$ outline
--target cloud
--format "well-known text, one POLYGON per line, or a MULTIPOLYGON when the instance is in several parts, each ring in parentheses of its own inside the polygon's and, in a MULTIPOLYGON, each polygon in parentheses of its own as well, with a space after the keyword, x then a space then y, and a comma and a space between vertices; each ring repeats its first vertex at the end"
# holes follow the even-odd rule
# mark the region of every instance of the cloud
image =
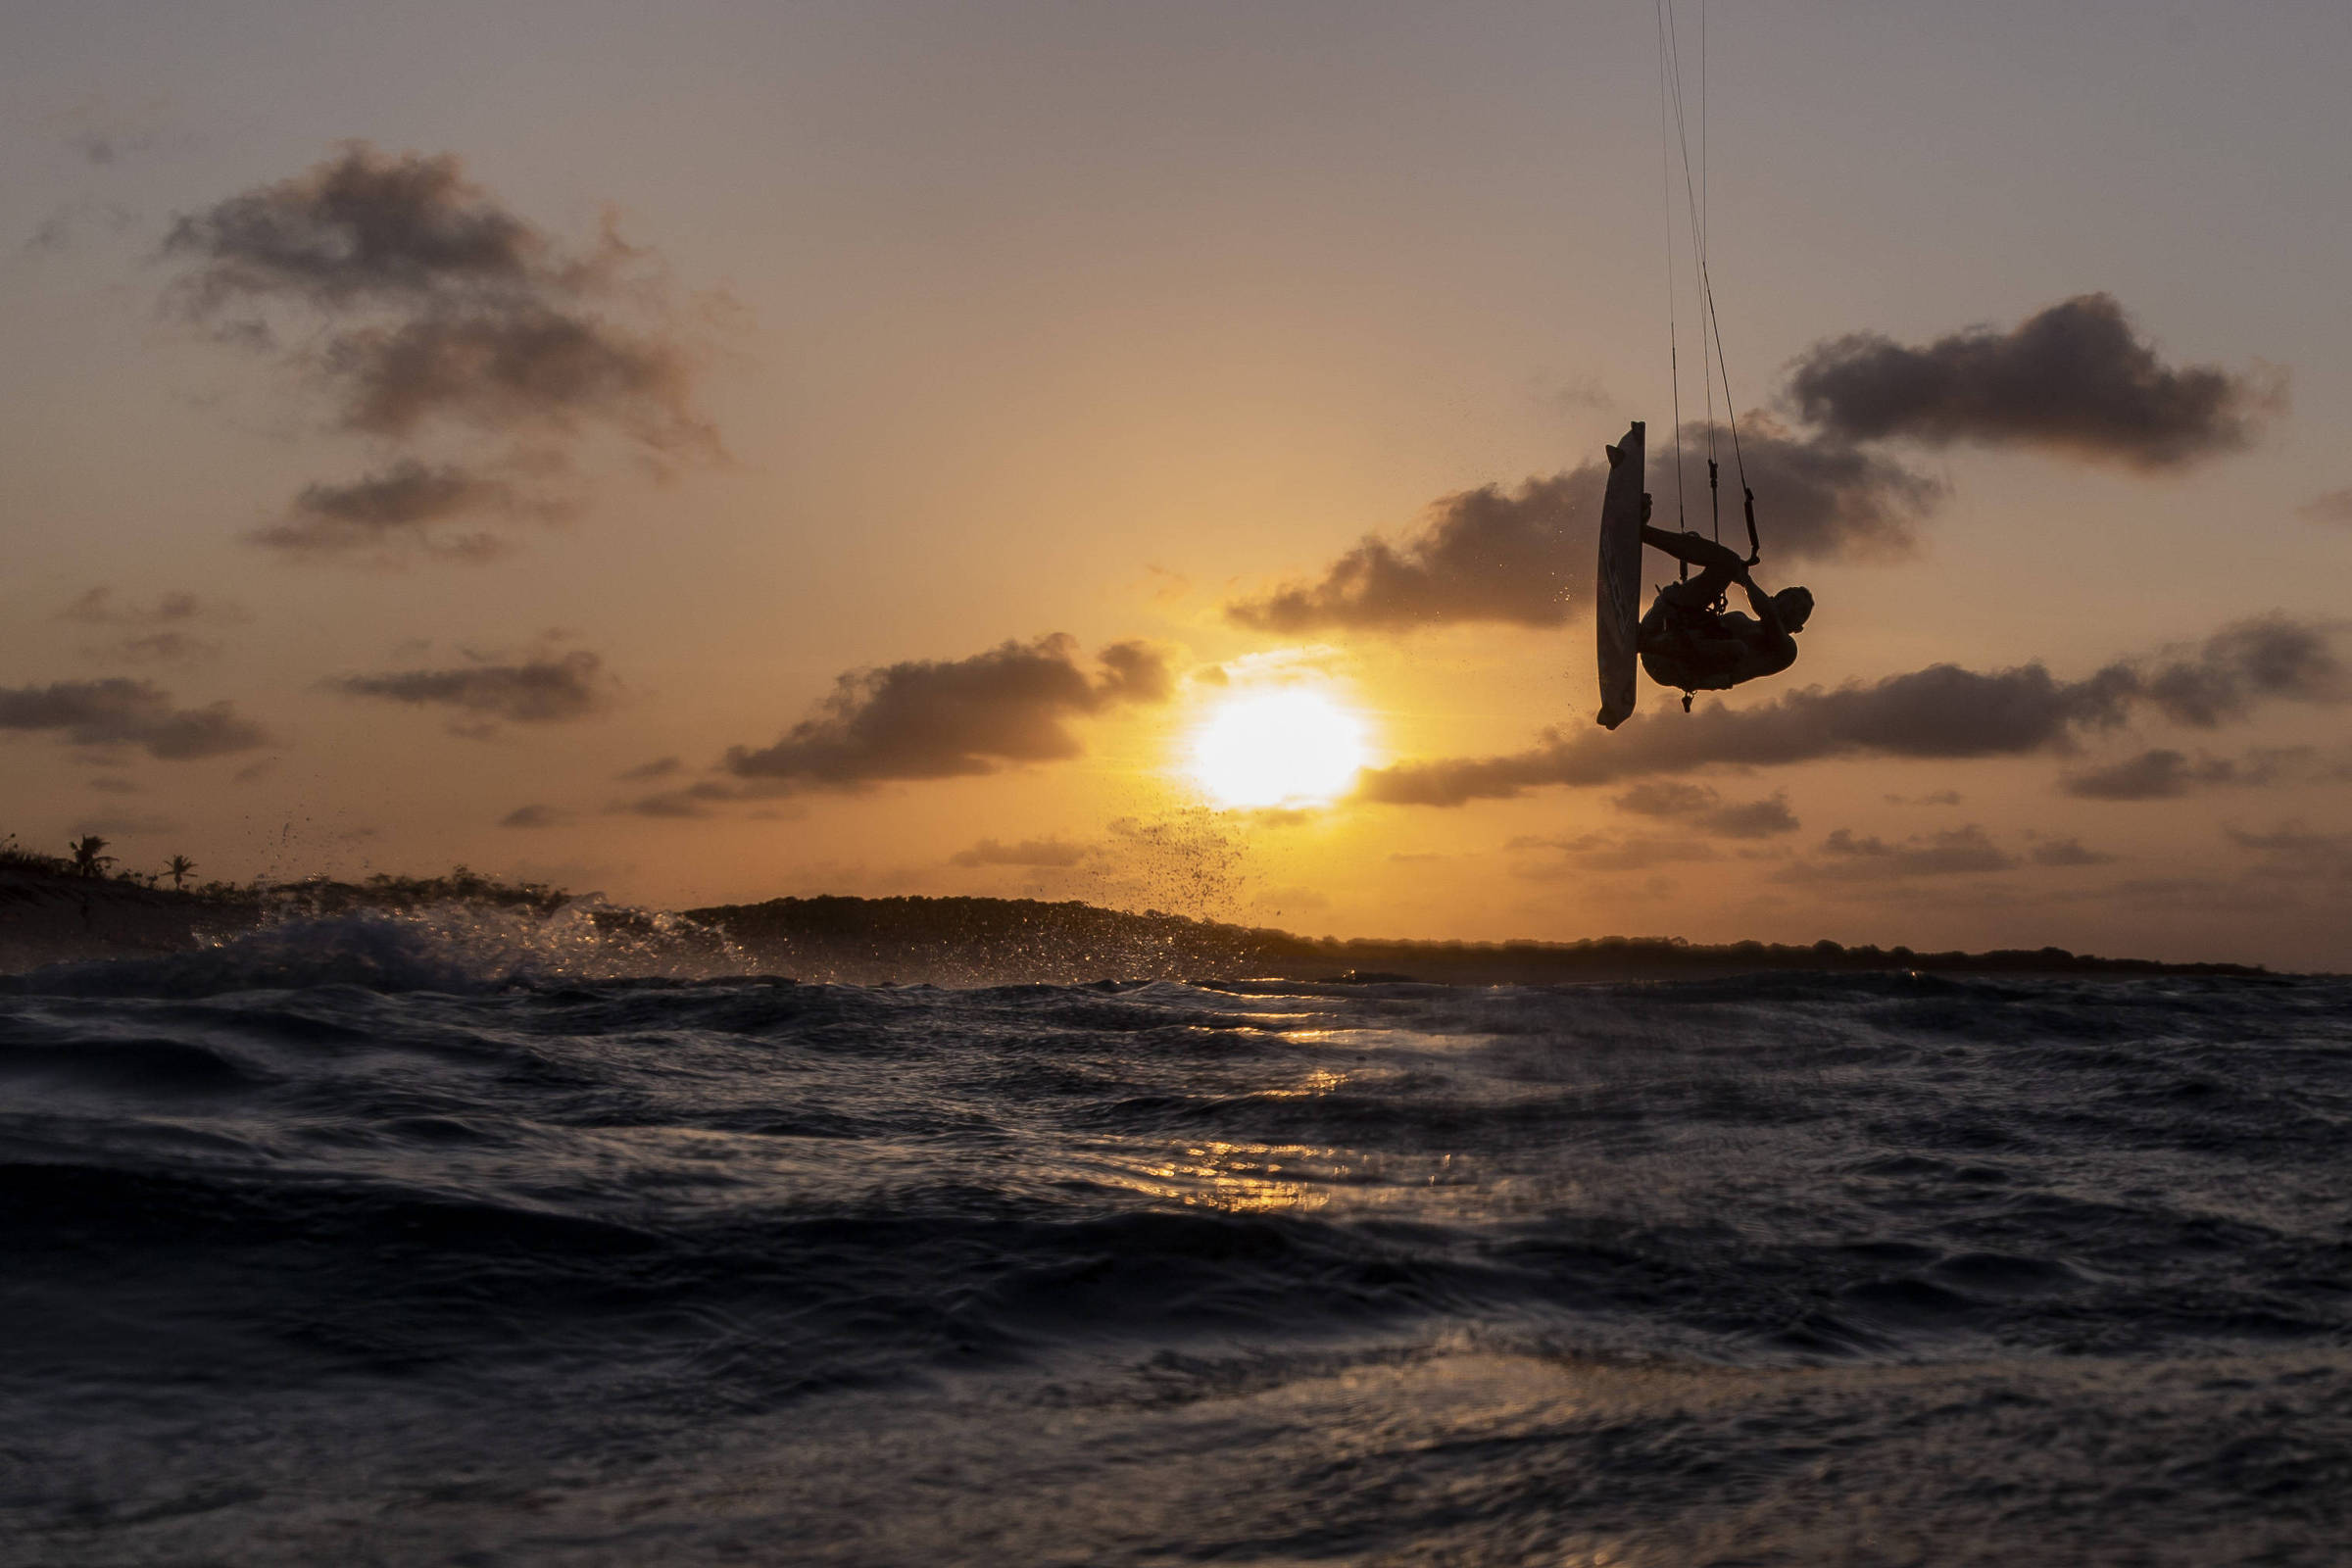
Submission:
POLYGON ((2114 855, 2087 849, 2074 837, 2047 840, 2035 845, 2031 852, 2031 860, 2039 865, 2054 867, 2070 867, 2113 863, 2118 858, 2114 855))
POLYGON ((237 714, 232 703, 221 701, 195 710, 173 708, 171 694, 143 681, 118 677, 103 680, 58 682, 42 687, 0 688, 0 730, 58 731, 74 744, 97 746, 123 744, 139 746, 152 758, 168 760, 196 760, 255 749, 269 743, 268 732, 237 714))
POLYGON ((929 779, 994 773, 1003 764, 1066 760, 1083 752, 1068 722, 1124 704, 1153 705, 1167 700, 1174 683, 1164 653, 1145 643, 1121 643, 1101 652, 1102 673, 1090 676, 1075 660, 1076 640, 1055 633, 1026 645, 1009 641, 984 654, 953 662, 908 662, 844 674, 816 710, 769 747, 730 749, 723 765, 734 775, 784 790, 810 788, 855 789, 882 781, 929 779))
POLYGON ((1709 813, 1700 819, 1703 826, 1722 837, 1741 839, 1763 838, 1797 830, 1802 825, 1789 809, 1784 794, 1776 792, 1773 796, 1752 802, 1730 806, 1709 813))
POLYGON ((2145 680, 2146 695, 2172 721, 2205 729, 2242 716, 2263 699, 2276 698, 2332 705, 2352 697, 2352 683, 2332 645, 2331 626, 2294 621, 2275 613, 2233 623, 2213 634, 2194 655, 2172 655, 2157 662, 2145 680))
POLYGON ((1883 797, 1888 805, 1902 806, 1956 807, 1963 803, 1963 798, 1957 790, 1941 790, 1915 796, 1905 796, 1898 794, 1889 794, 1883 797))
POLYGON ((625 770, 614 776, 622 781, 647 781, 671 775, 681 770, 683 765, 681 760, 674 756, 664 756, 625 770))
POLYGON ((1945 498, 1946 485, 1838 438, 1792 433, 1766 416, 1753 413, 1742 419, 1737 460, 1726 429, 1715 430, 1721 491, 1719 515, 1709 500, 1704 425, 1693 422, 1682 427, 1683 495, 1675 495, 1674 448, 1660 445, 1650 451, 1656 526, 1720 534, 1744 552, 1745 524, 1739 475, 1742 468, 1757 497, 1759 535, 1768 563, 1818 561, 1894 561, 1916 550, 1918 527, 1945 498), (1682 519, 1674 517, 1679 500, 1685 509, 1682 519))
POLYGON ((752 798, 748 793, 734 786, 714 781, 701 781, 678 789, 661 792, 614 805, 612 810, 662 819, 689 819, 710 816, 712 805, 752 798))
POLYGON ((2192 761, 2182 752, 2155 748, 2110 765, 2064 775, 2059 786, 2065 793, 2082 798, 2115 801, 2138 801, 2179 798, 2202 787, 2225 786, 2260 787, 2310 775, 2317 755, 2309 748, 2251 748, 2236 759, 2201 754, 2192 761))
POLYGON ((2225 626, 2193 653, 2115 662, 2081 681, 2060 682, 2038 662, 1985 674, 1947 663, 1833 690, 1803 687, 1748 709, 1716 704, 1690 715, 1661 710, 1638 717, 1614 732, 1544 730, 1534 748, 1496 757, 1410 761, 1364 772, 1357 799, 1395 805, 1460 806, 1473 800, 1510 798, 1545 785, 1592 786, 1714 765, 1783 765, 1847 755, 1956 760, 2065 750, 2079 731, 2119 726, 2142 704, 2175 721, 2203 727, 2243 716, 2263 700, 2341 703, 2347 684, 2328 628, 2273 615, 2225 626))
POLYGON ((690 366, 681 352, 658 338, 634 334, 590 317, 532 300, 440 309, 393 326, 359 328, 337 335, 320 366, 328 379, 345 392, 344 428, 372 435, 407 436, 436 418, 497 432, 539 426, 568 435, 585 419, 606 422, 659 453, 701 456, 716 452, 715 432, 690 409, 690 366))
POLYGON ((182 591, 170 592, 145 605, 118 601, 111 588, 103 585, 86 590, 58 613, 60 618, 81 625, 111 629, 125 633, 109 642, 80 650, 87 658, 139 662, 189 664, 214 657, 222 650, 220 641, 200 636, 192 628, 241 623, 251 618, 248 612, 234 604, 182 591))
POLYGON ((498 207, 485 192, 466 179, 456 156, 384 155, 366 142, 353 141, 333 157, 293 177, 239 194, 175 221, 165 249, 197 258, 198 268, 181 286, 191 311, 208 314, 230 300, 294 294, 330 310, 372 299, 432 298, 457 290, 498 295, 532 288, 549 270, 551 244, 533 225, 498 207))
POLYGON ((2247 446, 2260 420, 2280 402, 2278 389, 2213 367, 2167 367, 2111 296, 2094 292, 2052 305, 2006 332, 1978 326, 1912 348, 1876 333, 1856 333, 1816 345, 1797 361, 1788 394, 1803 416, 1832 434, 1854 442, 1905 436, 1931 443, 2027 444, 2147 469, 2171 468, 2247 446))
POLYGON ((2038 662, 1989 674, 1943 663, 1866 685, 1799 689, 1748 710, 1716 704, 1690 715, 1665 711, 1636 718, 1615 732, 1545 733, 1534 749, 1498 757, 1409 762, 1365 772, 1360 798, 1388 804, 1456 806, 1478 799, 1508 798, 1543 785, 1597 785, 1720 763, 1758 765, 1788 764, 1851 754, 1929 759, 2019 755, 2062 744, 2074 725, 2116 723, 2125 715, 2130 688, 2107 670, 2083 682, 2059 683, 2038 662))
POLYGON ((510 663, 482 662, 455 668, 415 670, 338 677, 325 682, 328 688, 348 696, 394 701, 417 706, 437 706, 516 723, 555 723, 574 721, 601 713, 612 704, 615 683, 604 670, 601 657, 584 649, 563 655, 548 654, 510 663))
POLYGON ((2352 524, 2352 486, 2319 495, 2298 509, 2298 514, 2311 521, 2329 524, 2352 524))
POLYGON ((531 804, 517 808, 501 818, 499 825, 509 828, 532 829, 564 825, 572 820, 573 813, 564 808, 542 804, 531 804))
POLYGON ((1329 628, 1394 632, 1471 622, 1492 622, 1541 628, 1561 625, 1568 619, 1570 583, 1583 583, 1586 552, 1577 544, 1591 540, 1606 474, 1597 462, 1567 472, 1525 481, 1514 495, 1493 484, 1436 502, 1423 528, 1398 545, 1370 536, 1332 564, 1317 583, 1289 585, 1259 599, 1236 601, 1225 606, 1226 617, 1238 624, 1287 634, 1329 628))
POLYGON ((1891 846, 1876 836, 1857 839, 1848 829, 1834 830, 1817 851, 1825 859, 1793 863, 1775 875, 1777 880, 1795 883, 1868 881, 1990 872, 2011 869, 2020 862, 1993 844, 1981 826, 1971 824, 1960 828, 1915 837, 1891 846))
POLYGON ((1700 831, 1722 837, 1743 839, 1761 838, 1795 830, 1800 826, 1781 791, 1763 800, 1725 806, 1714 788, 1678 781, 1653 781, 1643 783, 1613 799, 1617 808, 1633 814, 1689 821, 1700 831))
MULTIPOLYGON (((1589 611, 1597 515, 1607 470, 1593 461, 1557 475, 1528 479, 1512 494, 1494 484, 1441 499, 1419 530, 1396 543, 1372 535, 1339 558, 1314 580, 1229 602, 1223 613, 1237 625, 1285 634, 1334 629, 1390 634, 1477 622, 1552 629, 1589 611)), ((1942 497, 1941 484, 1846 444, 1794 435, 1759 416, 1743 428, 1741 452, 1774 561, 1898 558, 1914 548, 1916 526, 1942 497)), ((1703 426, 1685 426, 1686 480, 1694 506, 1690 525, 1706 532, 1703 426)), ((1653 442, 1649 454, 1661 526, 1674 527, 1673 448, 1653 442)), ((1745 538, 1736 475, 1727 445, 1723 461, 1728 531, 1745 538)))
MULTIPOLYGON (((400 443, 436 433, 535 442, 542 469, 566 466, 569 446, 595 428, 615 433, 661 464, 723 457, 715 430, 694 408, 694 367, 655 257, 620 240, 611 224, 585 253, 568 249, 469 181, 454 155, 390 154, 357 141, 300 174, 242 192, 175 220, 163 251, 182 267, 167 297, 180 314, 224 340, 267 353, 327 393, 340 430, 400 443)), ((412 454, 377 474, 304 489, 283 520, 251 536, 264 545, 321 555, 417 546, 429 530, 455 519, 543 519, 564 505, 470 464, 429 466, 412 454)), ((434 551, 447 559, 487 560, 492 536, 476 534, 434 551)))
POLYGON ((1050 838, 1040 840, 1028 840, 1008 845, 988 837, 950 858, 950 865, 968 868, 988 866, 1069 867, 1080 863, 1091 853, 1087 847, 1050 838))
POLYGON ((2065 793, 2082 798, 2114 801, 2137 801, 2174 798, 2187 794, 2198 777, 2181 752, 2166 749, 2151 749, 2126 760, 2102 767, 2065 775, 2060 786, 2065 793))
POLYGON ((1701 840, 1590 833, 1567 839, 1526 837, 1511 839, 1504 847, 1510 852, 1553 851, 1557 858, 1516 867, 1515 874, 1539 880, 1551 879, 1568 871, 1614 872, 1651 869, 1664 864, 1702 862, 1720 858, 1720 852, 1701 840))
POLYGON ((2239 848, 2266 858, 2267 863, 2261 870, 2268 877, 2292 880, 2322 880, 2352 883, 2352 834, 2316 832, 2295 819, 2279 823, 2269 833, 2253 832, 2232 827, 2225 830, 2228 838, 2239 848))
POLYGON ((380 471, 348 483, 314 482, 297 494, 284 519, 246 536, 253 542, 296 556, 323 558, 373 550, 394 557, 414 551, 471 561, 492 559, 508 550, 508 542, 492 533, 477 532, 454 538, 432 532, 438 526, 467 517, 560 522, 573 510, 564 502, 525 495, 507 480, 480 475, 454 465, 431 466, 406 458, 380 471))

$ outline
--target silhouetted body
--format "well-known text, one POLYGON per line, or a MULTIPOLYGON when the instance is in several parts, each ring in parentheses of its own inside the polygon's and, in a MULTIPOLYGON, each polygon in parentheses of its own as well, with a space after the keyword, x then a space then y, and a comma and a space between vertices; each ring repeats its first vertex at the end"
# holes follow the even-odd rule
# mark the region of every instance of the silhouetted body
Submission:
POLYGON ((1728 690, 1746 681, 1780 672, 1792 665, 1798 653, 1793 635, 1808 619, 1813 604, 1809 591, 1795 586, 1768 596, 1753 580, 1746 563, 1733 550, 1694 532, 1668 533, 1644 524, 1643 543, 1699 568, 1697 576, 1663 586, 1640 623, 1638 646, 1642 668, 1659 684, 1689 692, 1728 690), (1735 582, 1743 588, 1754 616, 1714 608, 1735 582))

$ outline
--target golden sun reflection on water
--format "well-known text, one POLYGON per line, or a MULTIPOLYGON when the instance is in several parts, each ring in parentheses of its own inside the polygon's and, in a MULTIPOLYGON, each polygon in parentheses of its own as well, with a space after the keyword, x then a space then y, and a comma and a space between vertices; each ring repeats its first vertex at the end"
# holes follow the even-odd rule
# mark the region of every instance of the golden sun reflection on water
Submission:
POLYGON ((1167 1160, 1136 1170, 1127 1185, 1156 1197, 1236 1213, 1318 1209, 1331 1200, 1321 1186, 1335 1177, 1348 1179, 1343 1151, 1309 1146, 1208 1142, 1182 1147, 1167 1160))

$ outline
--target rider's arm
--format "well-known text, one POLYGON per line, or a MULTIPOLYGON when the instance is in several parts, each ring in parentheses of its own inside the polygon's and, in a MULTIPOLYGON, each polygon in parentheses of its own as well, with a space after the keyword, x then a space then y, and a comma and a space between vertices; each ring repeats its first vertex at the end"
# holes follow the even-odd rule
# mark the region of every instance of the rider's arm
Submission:
POLYGON ((1743 573, 1740 579, 1750 606, 1763 628, 1776 638, 1786 638, 1788 634, 1773 599, 1757 586, 1752 578, 1743 573))

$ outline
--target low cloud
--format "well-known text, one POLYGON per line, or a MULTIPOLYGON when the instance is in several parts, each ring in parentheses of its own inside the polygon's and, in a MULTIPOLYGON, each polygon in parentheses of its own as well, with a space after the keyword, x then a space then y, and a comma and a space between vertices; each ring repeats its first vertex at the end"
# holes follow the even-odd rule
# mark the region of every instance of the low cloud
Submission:
POLYGON ((704 780, 676 789, 663 791, 615 804, 610 810, 659 819, 695 819, 712 815, 712 807, 760 798, 773 792, 755 790, 715 780, 704 780))
POLYGON ((1481 621, 1544 629, 1568 620, 1570 582, 1582 583, 1580 542, 1592 539, 1607 471, 1594 462, 1560 475, 1529 479, 1512 495, 1494 484, 1447 497, 1433 505, 1424 527, 1398 544, 1369 536, 1327 568, 1319 581, 1287 586, 1261 598, 1232 602, 1224 609, 1228 619, 1245 626, 1286 634, 1327 629, 1396 632, 1481 621))
POLYGON ((1685 821, 1699 832, 1733 839, 1757 839, 1796 830, 1801 824, 1789 809, 1784 791, 1757 801, 1725 805, 1713 787, 1670 780, 1645 782, 1614 798, 1613 805, 1627 813, 1685 821))
POLYGON ((173 707, 171 694, 145 681, 118 677, 102 680, 58 682, 42 687, 0 688, 0 730, 53 731, 74 744, 92 746, 131 745, 162 760, 191 760, 256 749, 270 742, 267 730, 237 714, 233 704, 223 700, 196 710, 173 707))
POLYGON ((770 747, 731 749, 723 762, 729 773, 780 792, 809 788, 854 789, 884 782, 991 774, 1007 764, 1067 760, 1084 751, 1070 722, 1121 706, 1164 703, 1174 683, 1165 654, 1149 644, 1130 642, 1104 648, 1094 674, 1079 666, 1074 638, 1055 633, 1029 644, 1014 642, 961 661, 906 662, 844 674, 813 716, 800 721, 770 747))
POLYGON ((2333 706, 2352 698, 2352 680, 2333 645, 2333 626, 2296 621, 2275 614, 2236 622, 2218 631, 2193 653, 2170 653, 2154 662, 2145 680, 2146 695, 2173 722, 2207 729, 2242 716, 2263 699, 2282 699, 2333 706))
MULTIPOLYGON (((1310 580, 1228 603, 1223 613, 1235 624, 1287 635, 1331 630, 1392 634, 1476 623, 1553 629, 1589 612, 1595 529, 1607 469, 1594 461, 1554 476, 1528 479, 1513 493, 1492 484, 1436 502, 1421 529, 1397 541, 1369 536, 1310 580)), ((1741 454, 1776 562, 1899 558, 1915 548, 1917 527, 1942 497, 1941 484, 1845 443, 1795 435, 1760 416, 1742 430, 1741 454)), ((1708 532, 1702 425, 1684 427, 1690 527, 1708 532)), ((1673 449, 1653 441, 1649 451, 1660 527, 1674 528, 1673 449)), ((1737 471, 1726 444, 1722 464, 1728 537, 1745 538, 1737 471)))
POLYGON ((325 683, 330 689, 347 696, 448 709, 496 720, 536 724, 569 722, 593 716, 610 709, 616 695, 616 683, 604 669, 600 656, 577 649, 563 655, 550 654, 511 663, 481 662, 456 668, 412 670, 339 677, 325 683))
POLYGON ((2066 774, 2059 786, 2064 793, 2082 798, 2120 802, 2174 799, 2210 787, 2261 787, 2309 779, 2319 771, 2317 753, 2306 747, 2252 748, 2234 758, 2200 753, 2193 759, 2174 749, 2152 749, 2107 766, 2066 774))
POLYGON ((2076 837, 2041 841, 2031 850, 2030 858, 2036 864, 2049 867, 2074 867, 2113 863, 2118 858, 2114 855, 2087 849, 2076 837))
POLYGON ((82 626, 106 629, 117 634, 109 641, 84 647, 81 651, 88 659, 145 663, 193 664, 219 655, 223 645, 203 632, 250 620, 250 613, 238 605, 182 591, 168 592, 144 604, 118 598, 110 587, 101 585, 83 592, 59 612, 60 618, 82 626))
POLYGON ((2130 686, 2104 671, 2084 682, 2060 682, 2037 663, 1985 674, 1947 664, 1831 690, 1804 687, 1748 710, 1715 705, 1689 715, 1666 711, 1636 718, 1615 732, 1547 730, 1534 749, 1496 757, 1403 763, 1366 772, 1360 798, 1388 804, 1456 806, 1478 799, 1509 798, 1544 785, 1597 785, 1717 764, 1788 764, 1851 754, 1930 759, 2019 755, 2060 745, 2074 726, 2120 723, 2128 708, 2130 686))
POLYGON ((1816 852, 1820 858, 1793 863, 1775 875, 1777 880, 1794 883, 1889 880, 2000 871, 2015 867, 2019 860, 1999 849, 1978 824, 1911 838, 1891 846, 1878 837, 1857 838, 1846 828, 1831 833, 1816 852))
POLYGON ((2168 367, 2110 295, 2095 292, 2053 304, 2006 332, 1978 326, 1912 348, 1876 333, 1857 333, 1816 345, 1797 361, 1788 394, 1803 416, 1833 435, 1855 442, 1903 437, 1934 443, 2026 444, 2146 469, 2171 468, 2248 446, 2261 420, 2280 400, 2277 387, 2213 367, 2168 367))
POLYGON ((681 770, 683 766, 681 760, 674 756, 665 756, 624 770, 615 776, 622 781, 647 781, 672 775, 681 770))
POLYGON ((564 825, 573 820, 573 813, 564 808, 542 804, 531 804, 517 808, 501 818, 500 825, 507 828, 533 829, 564 825))
POLYGON ((1641 715, 1614 732, 1548 730, 1527 751, 1485 758, 1410 761, 1365 772, 1358 799, 1396 805, 1459 806, 1474 800, 1510 798, 1548 785, 1592 786, 1716 765, 1784 765, 1847 755, 1956 760, 2065 750, 2081 731, 2115 727, 2143 706, 2178 723, 2203 727, 2241 717, 2264 701, 2342 702, 2347 684, 2328 627, 2269 616, 2226 626, 2195 650, 2111 663, 2082 681, 2058 681, 2038 662, 1986 674, 1947 664, 1829 690, 1803 687, 1748 709, 1716 704, 1687 716, 1670 710, 1641 715))
POLYGON ((2239 849, 2264 858, 2263 874, 2276 880, 2314 881, 2352 884, 2352 834, 2315 831, 2297 819, 2278 823, 2269 833, 2227 828, 2226 837, 2239 849))
POLYGON ((1509 840, 1504 849, 1513 853, 1547 852, 1545 858, 1515 866, 1515 874, 1535 880, 1549 880, 1573 871, 1617 872, 1645 870, 1668 864, 1703 862, 1721 858, 1720 852, 1701 839, 1591 833, 1565 839, 1525 837, 1509 840))
POLYGON ((2203 767, 2193 767, 2183 753, 2168 749, 2151 749, 2128 760, 2110 765, 2065 775, 2060 786, 2065 793, 2081 798, 2113 801, 2140 801, 2175 798, 2187 794, 2194 785, 2210 778, 2203 767))
POLYGON ((481 562, 507 553, 511 542, 496 532, 481 529, 456 536, 438 530, 466 518, 499 523, 521 519, 550 523, 564 520, 573 510, 564 502, 524 494, 507 480, 477 474, 453 465, 429 466, 410 458, 349 483, 312 483, 298 493, 283 519, 247 536, 252 541, 295 557, 344 558, 370 551, 393 561, 412 553, 481 562))
POLYGON ((1065 868, 1077 865, 1091 854, 1087 847, 1052 838, 1022 841, 1008 845, 992 838, 984 838, 971 847, 951 857, 949 862, 953 866, 968 868, 1004 866, 1065 868))
MULTIPOLYGON (((531 443, 539 471, 566 466, 576 441, 597 429, 619 436, 661 466, 722 456, 714 429, 693 407, 694 366, 656 258, 607 230, 585 251, 565 247, 470 181, 454 155, 390 154, 355 141, 297 176, 244 191, 176 220, 163 248, 182 268, 168 296, 179 314, 224 340, 262 352, 327 394, 342 431, 400 444, 442 435, 531 443)), ((263 545, 316 557, 424 549, 446 560, 484 560, 498 553, 490 532, 443 542, 434 531, 458 519, 494 526, 546 517, 564 504, 523 484, 523 465, 502 477, 478 462, 431 466, 410 454, 373 475, 306 487, 281 520, 250 536, 263 545)))

